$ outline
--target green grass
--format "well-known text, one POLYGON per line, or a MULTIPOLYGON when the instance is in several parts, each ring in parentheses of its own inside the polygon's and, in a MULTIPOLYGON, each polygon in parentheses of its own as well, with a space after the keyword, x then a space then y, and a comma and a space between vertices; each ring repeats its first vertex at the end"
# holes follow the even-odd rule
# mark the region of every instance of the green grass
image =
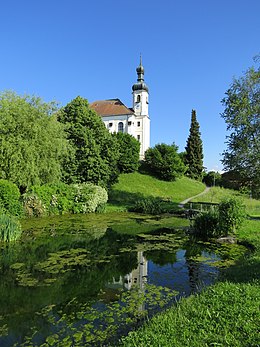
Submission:
POLYGON ((189 346, 196 347, 218 346, 247 347, 259 346, 259 338, 258 331, 260 324, 259 308, 260 294, 258 283, 244 284, 237 284, 225 282, 215 285, 198 295, 193 295, 186 299, 182 299, 175 307, 170 309, 165 312, 154 317, 143 327, 135 332, 131 332, 127 337, 122 339, 120 346, 129 347, 147 347, 151 346, 158 347, 170 346, 179 347, 189 346))
POLYGON ((200 193, 205 189, 205 185, 200 182, 192 180, 186 177, 179 179, 174 182, 169 182, 163 181, 151 176, 136 172, 134 173, 120 175, 119 180, 112 188, 109 193, 109 202, 107 210, 108 211, 115 209, 124 211, 130 207, 139 199, 145 197, 158 197, 164 200, 171 202, 173 206, 176 205, 185 199, 200 193))
POLYGON ((241 194, 237 191, 218 187, 212 187, 208 193, 192 200, 192 201, 209 202, 217 203, 221 201, 221 200, 232 196, 232 197, 236 197, 241 199, 245 205, 246 207, 246 211, 250 216, 259 217, 260 217, 260 200, 251 199, 251 198, 243 194, 241 194))

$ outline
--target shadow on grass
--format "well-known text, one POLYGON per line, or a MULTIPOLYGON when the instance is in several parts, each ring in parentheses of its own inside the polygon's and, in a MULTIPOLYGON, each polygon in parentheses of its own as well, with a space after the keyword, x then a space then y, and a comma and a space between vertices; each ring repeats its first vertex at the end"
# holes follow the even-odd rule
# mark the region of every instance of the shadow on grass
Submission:
MULTIPOLYGON (((118 190, 111 190, 109 193, 109 203, 116 206, 120 207, 124 207, 130 210, 133 208, 137 201, 141 200, 145 198, 149 198, 154 199, 155 197, 153 196, 144 196, 143 194, 139 193, 135 193, 118 190)), ((157 197, 155 198, 161 201, 166 212, 171 213, 173 213, 179 210, 178 204, 167 199, 161 197, 157 197)))
POLYGON ((242 259, 236 262, 236 264, 225 269, 222 269, 221 274, 221 280, 227 280, 234 283, 247 283, 255 281, 260 279, 260 258, 259 254, 254 254, 254 253, 249 256, 242 259))

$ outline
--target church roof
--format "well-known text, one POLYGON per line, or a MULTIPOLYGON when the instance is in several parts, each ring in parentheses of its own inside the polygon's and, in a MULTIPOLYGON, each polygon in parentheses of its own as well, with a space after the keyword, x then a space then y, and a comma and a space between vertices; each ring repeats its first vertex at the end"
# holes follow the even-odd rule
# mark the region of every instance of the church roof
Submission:
POLYGON ((130 115, 134 114, 133 110, 127 107, 118 99, 108 99, 110 100, 105 100, 95 101, 92 103, 90 103, 90 108, 97 112, 100 116, 119 115, 130 115))

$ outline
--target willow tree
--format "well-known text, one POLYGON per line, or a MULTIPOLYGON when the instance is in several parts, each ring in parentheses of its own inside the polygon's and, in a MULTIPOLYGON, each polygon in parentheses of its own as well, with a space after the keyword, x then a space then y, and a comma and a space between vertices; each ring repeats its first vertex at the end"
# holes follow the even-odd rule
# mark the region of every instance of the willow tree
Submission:
POLYGON ((187 141, 186 147, 185 148, 186 152, 185 157, 185 163, 187 167, 186 175, 194 179, 198 179, 198 180, 202 179, 203 167, 203 149, 200 131, 200 127, 196 117, 196 111, 192 110, 191 118, 191 122, 189 134, 187 141))
POLYGON ((5 179, 14 183, 19 187, 21 191, 25 191, 30 185, 49 183, 54 182, 59 180, 61 176, 61 167, 60 160, 66 154, 67 144, 63 130, 63 126, 56 120, 55 113, 57 110, 57 106, 55 102, 47 103, 42 101, 39 97, 31 96, 20 96, 13 92, 4 92, 0 94, 0 178, 5 179))

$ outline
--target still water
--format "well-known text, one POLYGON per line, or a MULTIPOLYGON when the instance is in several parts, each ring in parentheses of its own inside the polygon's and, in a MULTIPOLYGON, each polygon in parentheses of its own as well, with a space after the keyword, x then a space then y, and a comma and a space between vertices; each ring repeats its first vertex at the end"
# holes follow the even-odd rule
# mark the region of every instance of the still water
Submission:
POLYGON ((234 246, 213 245, 193 240, 187 237, 183 228, 186 222, 171 218, 166 221, 149 220, 133 215, 121 216, 91 216, 58 217, 24 222, 24 232, 21 241, 8 246, 0 245, 0 346, 101 346, 113 343, 130 329, 140 324, 146 317, 167 307, 183 296, 189 295, 214 282, 219 275, 219 266, 223 258, 228 259, 230 254, 235 255, 234 246))

